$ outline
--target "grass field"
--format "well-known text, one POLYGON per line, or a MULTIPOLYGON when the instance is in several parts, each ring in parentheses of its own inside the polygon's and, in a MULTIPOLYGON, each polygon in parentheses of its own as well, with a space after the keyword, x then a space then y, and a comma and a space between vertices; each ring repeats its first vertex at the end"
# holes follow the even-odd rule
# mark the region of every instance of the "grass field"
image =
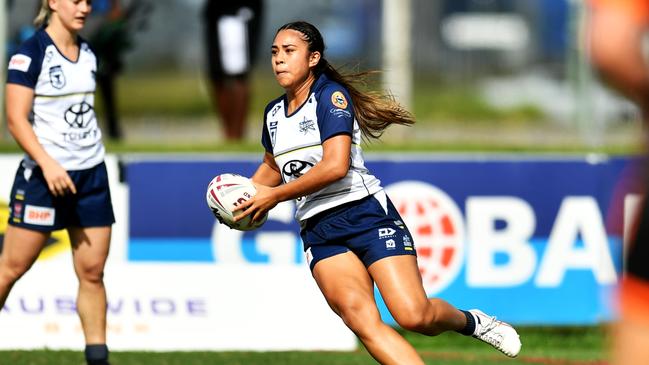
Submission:
MULTIPOLYGON (((402 152, 424 151, 459 152, 531 152, 586 153, 591 152, 615 154, 635 153, 639 150, 637 138, 641 125, 632 123, 610 125, 604 129, 593 126, 595 134, 573 123, 562 124, 551 120, 534 106, 524 105, 502 109, 487 104, 470 84, 445 82, 428 75, 416 78, 412 109, 418 122, 412 128, 396 127, 390 128, 381 140, 364 147, 369 152, 397 151, 402 152)), ((117 104, 122 126, 127 134, 123 142, 107 142, 108 151, 113 153, 148 152, 261 152, 259 138, 263 110, 267 102, 282 93, 269 72, 260 68, 252 76, 253 95, 248 124, 249 136, 243 143, 226 144, 219 136, 221 126, 210 100, 210 94, 201 74, 157 73, 119 76, 118 81, 117 104)), ((0 152, 21 152, 6 131, 6 126, 0 124, 0 152)), ((103 108, 100 97, 96 101, 100 125, 103 125, 103 108)))
MULTIPOLYGON (((560 328, 524 327, 520 329, 523 346, 520 356, 515 359, 510 359, 500 354, 484 343, 452 333, 444 334, 435 338, 409 333, 404 335, 414 345, 428 364, 443 365, 461 365, 465 364, 486 365, 509 364, 564 365, 606 365, 607 328, 603 327, 570 327, 560 328)), ((358 351, 350 352, 165 352, 112 352, 111 357, 112 365, 185 365, 214 364, 237 365, 368 365, 377 363, 360 346, 358 351)), ((83 360, 81 352, 42 350, 38 351, 0 351, 0 364, 25 365, 66 364, 82 364, 83 360)))

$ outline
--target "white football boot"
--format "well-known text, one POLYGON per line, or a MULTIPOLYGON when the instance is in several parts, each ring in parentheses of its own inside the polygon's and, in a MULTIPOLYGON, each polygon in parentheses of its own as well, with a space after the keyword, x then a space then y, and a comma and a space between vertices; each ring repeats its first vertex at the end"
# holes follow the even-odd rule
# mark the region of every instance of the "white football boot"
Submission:
POLYGON ((515 357, 519 354, 521 347, 521 342, 518 334, 514 328, 507 323, 497 320, 496 317, 489 316, 476 308, 468 311, 473 315, 476 320, 476 329, 472 336, 491 345, 509 357, 515 357))

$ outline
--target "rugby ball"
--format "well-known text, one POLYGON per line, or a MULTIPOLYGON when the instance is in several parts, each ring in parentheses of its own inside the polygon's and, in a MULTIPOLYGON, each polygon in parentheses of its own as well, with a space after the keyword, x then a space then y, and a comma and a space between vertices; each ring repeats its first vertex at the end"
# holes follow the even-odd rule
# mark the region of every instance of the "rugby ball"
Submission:
POLYGON ((256 193, 256 189, 251 180, 243 176, 232 173, 224 173, 213 178, 208 185, 207 189, 206 198, 208 206, 220 223, 224 224, 233 229, 244 231, 253 230, 258 228, 264 224, 267 218, 267 213, 260 221, 252 222, 252 213, 236 223, 234 220, 235 210, 244 202, 253 197, 256 193))

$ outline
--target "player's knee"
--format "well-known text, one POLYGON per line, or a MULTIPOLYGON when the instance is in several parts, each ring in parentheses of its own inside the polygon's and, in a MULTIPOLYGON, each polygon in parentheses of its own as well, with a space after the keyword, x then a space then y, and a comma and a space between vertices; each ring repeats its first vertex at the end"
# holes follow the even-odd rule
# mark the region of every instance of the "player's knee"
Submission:
POLYGON ((103 282, 104 270, 104 264, 92 264, 90 265, 85 265, 77 270, 77 275, 80 281, 82 282, 96 284, 103 282))
POLYGON ((372 309, 370 305, 367 301, 362 299, 357 296, 352 294, 353 295, 347 295, 346 298, 341 298, 335 306, 337 312, 348 327, 357 334, 365 332, 374 324, 375 320, 374 316, 372 314, 372 309))
POLYGON ((30 267, 27 265, 22 265, 17 263, 5 262, 0 262, 0 280, 5 283, 9 283, 12 284, 25 274, 30 267))
POLYGON ((390 310, 396 322, 404 329, 416 332, 429 332, 430 326, 435 324, 435 313, 428 306, 415 303, 402 303, 397 310, 390 310))

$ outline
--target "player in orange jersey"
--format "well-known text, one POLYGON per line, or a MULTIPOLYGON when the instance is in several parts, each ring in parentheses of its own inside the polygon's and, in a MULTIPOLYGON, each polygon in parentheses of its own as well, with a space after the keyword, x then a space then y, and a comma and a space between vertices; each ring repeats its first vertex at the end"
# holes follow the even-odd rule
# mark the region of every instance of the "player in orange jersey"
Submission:
MULTIPOLYGON (((649 121, 649 69, 646 58, 643 54, 642 44, 649 28, 649 0, 591 0, 591 9, 589 23, 589 49, 593 64, 604 80, 631 100, 641 109, 643 121, 649 121)), ((620 309, 620 318, 615 327, 613 350, 613 364, 618 365, 648 364, 649 360, 649 263, 649 199, 645 199, 640 214, 636 220, 636 227, 628 249, 626 267, 627 271, 621 283, 619 299, 620 309)), ((649 181, 645 181, 644 186, 649 186, 649 181)), ((645 173, 649 170, 645 165, 645 173)))

